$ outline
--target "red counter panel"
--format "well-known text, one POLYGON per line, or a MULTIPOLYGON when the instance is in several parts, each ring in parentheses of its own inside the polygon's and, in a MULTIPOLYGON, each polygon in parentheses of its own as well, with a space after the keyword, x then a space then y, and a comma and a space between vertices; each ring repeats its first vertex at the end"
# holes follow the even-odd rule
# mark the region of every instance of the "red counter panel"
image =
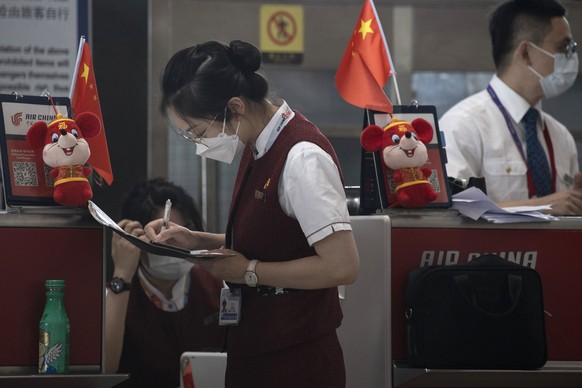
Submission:
POLYGON ((2 276, 0 282, 0 366, 33 366, 38 364, 38 325, 45 303, 45 293, 44 280, 49 279, 64 279, 66 283, 65 290, 65 306, 70 322, 70 365, 100 365, 101 361, 103 288, 103 231, 99 228, 17 228, 0 227, 0 265, 2 276))
POLYGON ((406 280, 409 272, 418 267, 433 264, 445 264, 465 263, 471 259, 485 253, 495 253, 508 259, 536 269, 541 274, 546 314, 546 323, 549 360, 582 361, 582 305, 577 301, 582 295, 582 230, 494 229, 480 229, 392 228, 392 350, 394 359, 404 359, 406 355, 405 321, 404 317, 406 280))

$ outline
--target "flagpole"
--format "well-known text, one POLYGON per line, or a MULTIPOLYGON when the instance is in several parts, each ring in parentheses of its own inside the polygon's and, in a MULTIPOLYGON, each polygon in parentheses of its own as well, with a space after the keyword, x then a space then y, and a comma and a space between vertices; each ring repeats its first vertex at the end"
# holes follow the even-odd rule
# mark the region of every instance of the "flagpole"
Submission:
POLYGON ((382 34, 382 38, 391 68, 392 77, 394 81, 394 86, 396 94, 398 105, 401 105, 401 101, 400 96, 398 85, 396 77, 396 73, 395 69, 387 43, 383 28, 374 3, 373 0, 369 0, 381 33, 382 34))
POLYGON ((401 102, 399 90, 397 80, 396 73, 393 73, 393 76, 394 86, 396 94, 398 105, 401 105, 401 102))
POLYGON ((76 80, 78 75, 79 64, 80 64, 83 47, 85 40, 85 36, 81 36, 80 39, 79 47, 73 74, 72 81, 69 94, 69 99, 72 100, 76 84, 76 80))
MULTIPOLYGON (((376 151, 371 153, 372 156, 374 176, 378 195, 378 199, 380 204, 380 209, 384 210, 385 208, 384 202, 381 193, 380 179, 378 173, 378 166, 379 162, 377 160, 378 156, 376 151)), ((365 122, 365 126, 372 125, 370 114, 370 110, 364 107, 365 122)), ((362 149, 362 153, 366 151, 362 149)), ((363 196, 361 195, 360 201, 363 196)))

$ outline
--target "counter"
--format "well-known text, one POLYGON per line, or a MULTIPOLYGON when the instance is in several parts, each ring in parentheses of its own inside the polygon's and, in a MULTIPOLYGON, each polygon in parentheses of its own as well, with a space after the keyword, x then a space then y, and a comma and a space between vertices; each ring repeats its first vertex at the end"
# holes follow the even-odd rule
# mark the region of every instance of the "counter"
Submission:
POLYGON ((421 386, 443 386, 443 381, 459 383, 451 386, 480 386, 477 377, 483 375, 498 377, 503 386, 547 386, 542 378, 525 378, 525 371, 514 371, 522 377, 515 379, 515 385, 507 380, 507 372, 482 371, 478 373, 463 371, 434 371, 411 369, 400 361, 405 360, 404 292, 408 273, 418 267, 431 264, 452 264, 465 262, 484 253, 496 253, 509 260, 535 268, 542 278, 546 319, 549 362, 542 370, 526 372, 535 376, 552 374, 553 387, 568 386, 572 380, 582 381, 582 332, 578 329, 582 322, 582 309, 571 299, 582 294, 582 263, 579 259, 579 253, 582 249, 582 217, 562 217, 559 221, 512 224, 494 224, 483 221, 473 221, 460 216, 453 210, 392 210, 384 214, 351 217, 361 261, 360 274, 355 284, 346 287, 343 303, 344 321, 339 331, 345 355, 349 387, 360 387, 362 381, 370 381, 372 387, 421 386))
POLYGON ((103 227, 94 220, 85 209, 54 209, 23 209, 20 213, 14 212, 0 214, 0 261, 4 275, 0 287, 0 309, 2 316, 0 323, 0 343, 2 347, 0 354, 0 385, 21 386, 74 386, 83 380, 82 386, 109 386, 126 378, 121 375, 101 375, 103 360, 104 294, 105 274, 105 236, 103 227), (48 279, 65 279, 65 306, 70 323, 70 354, 69 359, 71 374, 64 376, 39 376, 34 374, 38 364, 38 325, 45 303, 45 291, 44 282, 48 279))

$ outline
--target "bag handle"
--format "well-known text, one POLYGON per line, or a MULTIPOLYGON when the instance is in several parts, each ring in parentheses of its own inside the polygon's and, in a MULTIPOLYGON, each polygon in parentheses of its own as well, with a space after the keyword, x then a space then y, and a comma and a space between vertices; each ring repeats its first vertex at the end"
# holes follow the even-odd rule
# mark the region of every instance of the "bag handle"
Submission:
POLYGON ((478 306, 476 294, 468 275, 464 274, 462 275, 457 275, 453 277, 458 289, 468 303, 478 310, 488 315, 495 316, 503 316, 512 312, 516 307, 520 297, 522 288, 522 279, 520 275, 508 274, 508 286, 509 294, 513 304, 507 311, 500 313, 492 313, 485 310, 478 306))

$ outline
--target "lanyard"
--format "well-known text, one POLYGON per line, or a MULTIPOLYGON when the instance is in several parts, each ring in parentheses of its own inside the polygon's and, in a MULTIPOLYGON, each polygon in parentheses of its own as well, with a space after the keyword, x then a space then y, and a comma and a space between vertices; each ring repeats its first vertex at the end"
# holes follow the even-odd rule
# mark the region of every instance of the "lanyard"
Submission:
MULTIPOLYGON (((488 85, 487 90, 493 100, 501 112, 506 122, 509 131, 520 154, 523 161, 528 169, 527 171, 528 193, 530 198, 536 196, 535 187, 532 175, 528 165, 526 156, 524 153, 522 143, 518 136, 512 121, 508 113, 495 92, 491 85, 488 85)), ((544 127, 543 134, 548 150, 552 176, 552 192, 556 192, 556 176, 557 174, 553 147, 547 126, 544 120, 544 127)))

